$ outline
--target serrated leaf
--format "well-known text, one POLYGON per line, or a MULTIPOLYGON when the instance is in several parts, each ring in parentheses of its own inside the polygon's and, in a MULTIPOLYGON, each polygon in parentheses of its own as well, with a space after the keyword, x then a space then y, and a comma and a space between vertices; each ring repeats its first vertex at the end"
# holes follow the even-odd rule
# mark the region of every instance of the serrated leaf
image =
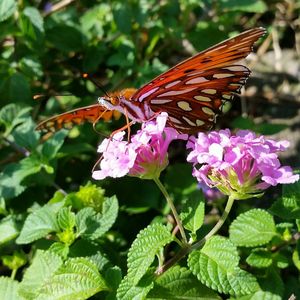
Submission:
POLYGON ((51 232, 55 232, 59 230, 56 220, 56 215, 53 211, 49 206, 45 206, 30 214, 25 221, 24 225, 21 231, 20 235, 16 241, 19 244, 27 244, 33 241, 44 237, 51 232))
POLYGON ((272 263, 272 253, 270 252, 266 249, 253 249, 251 253, 247 258, 246 261, 250 266, 258 268, 265 268, 269 267, 272 263))
POLYGON ((147 299, 168 299, 173 300, 178 299, 196 299, 200 300, 215 299, 221 299, 215 292, 200 283, 197 278, 192 275, 191 271, 185 268, 181 268, 180 266, 175 266, 164 273, 158 277, 154 284, 154 288, 150 292, 147 297, 147 299))
POLYGON ((200 190, 189 195, 189 199, 185 202, 181 212, 180 215, 184 228, 190 231, 194 234, 196 233, 198 229, 202 226, 204 219, 204 215, 205 201, 203 195, 203 194, 200 190))
POLYGON ((74 258, 66 261, 66 263, 50 278, 45 283, 39 290, 37 300, 60 299, 86 299, 94 295, 99 292, 104 290, 108 290, 107 286, 103 278, 99 272, 97 266, 90 261, 86 259, 82 258, 74 258))
POLYGON ((49 278, 59 269, 63 262, 61 258, 57 255, 52 252, 48 251, 44 251, 38 250, 29 268, 27 268, 22 281, 20 285, 20 294, 28 299, 37 299, 38 292, 44 283, 48 282, 49 278))
POLYGON ((59 242, 55 242, 49 247, 49 251, 50 251, 58 255, 64 259, 66 259, 69 253, 69 246, 63 243, 59 242))
POLYGON ((57 218, 57 223, 60 229, 63 230, 72 229, 75 225, 76 221, 75 220, 75 212, 74 214, 71 210, 71 207, 63 207, 58 211, 57 218))
POLYGON ((169 231, 166 226, 158 223, 150 225, 144 229, 139 233, 131 246, 129 250, 127 262, 128 268, 128 280, 131 280, 135 286, 145 273, 154 260, 155 256, 162 247, 169 243, 174 239, 172 235, 169 231))
POLYGON ((18 292, 19 282, 12 279, 8 277, 1 276, 0 279, 0 291, 1 299, 6 300, 20 300, 25 299, 19 295, 18 292))
POLYGON ((230 239, 234 244, 238 246, 251 247, 262 245, 268 243, 276 234, 276 228, 275 223, 272 216, 267 212, 261 209, 253 209, 239 215, 231 224, 229 230, 230 239))
POLYGON ((259 289, 257 282, 255 277, 245 271, 240 269, 238 266, 239 259, 236 247, 228 239, 218 236, 214 236, 207 241, 203 248, 199 251, 194 251, 189 255, 188 262, 189 268, 196 277, 205 285, 221 293, 236 295, 244 295, 253 293, 259 289))
POLYGON ((78 234, 84 238, 93 240, 97 239, 107 232, 111 227, 114 223, 117 217, 118 213, 118 199, 114 196, 109 198, 105 198, 102 208, 102 213, 97 213, 91 208, 87 208, 80 210, 76 216, 76 221, 78 234))
POLYGON ((283 196, 274 202, 269 210, 275 215, 280 217, 281 218, 290 220, 291 219, 299 219, 300 217, 300 199, 299 195, 294 194, 292 195, 283 196))
POLYGON ((149 292, 153 287, 154 286, 153 279, 151 276, 144 278, 143 277, 139 283, 140 284, 134 285, 133 284, 131 280, 132 279, 127 276, 125 277, 124 277, 118 288, 117 293, 117 299, 120 300, 135 300, 146 299, 146 297, 149 292))
POLYGON ((271 293, 270 292, 262 291, 257 291, 257 292, 251 295, 244 296, 242 297, 236 298, 234 299, 241 300, 282 300, 282 297, 279 296, 271 293))
POLYGON ((0 245, 1 245, 16 238, 19 233, 19 227, 16 222, 15 217, 12 215, 11 215, 4 218, 0 221, 0 245))
POLYGON ((9 18, 9 17, 13 15, 17 8, 17 4, 15 0, 7 0, 3 1, 0 1, 0 22, 4 21, 9 18))

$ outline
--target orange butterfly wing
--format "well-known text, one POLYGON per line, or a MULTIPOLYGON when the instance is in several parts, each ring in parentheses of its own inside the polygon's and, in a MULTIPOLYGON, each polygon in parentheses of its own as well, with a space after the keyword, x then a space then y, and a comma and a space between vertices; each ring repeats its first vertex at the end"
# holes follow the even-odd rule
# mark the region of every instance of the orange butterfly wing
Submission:
POLYGON ((80 124, 84 122, 89 122, 94 123, 101 119, 108 121, 113 118, 113 117, 117 119, 120 117, 121 113, 117 111, 109 111, 104 107, 98 104, 94 104, 89 106, 78 108, 47 119, 43 122, 39 123, 36 129, 39 130, 43 130, 49 132, 54 132, 63 128, 71 128, 72 126, 80 124))
POLYGON ((180 63, 164 73, 160 75, 138 90, 132 97, 133 101, 146 102, 154 112, 166 111, 169 116, 168 124, 181 132, 190 133, 209 130, 215 122, 216 116, 221 112, 221 108, 224 102, 232 100, 234 94, 239 92, 241 88, 250 74, 250 70, 244 66, 235 64, 238 61, 246 57, 252 50, 253 45, 266 31, 262 28, 256 28, 244 32, 233 38, 224 41, 207 49, 180 63))

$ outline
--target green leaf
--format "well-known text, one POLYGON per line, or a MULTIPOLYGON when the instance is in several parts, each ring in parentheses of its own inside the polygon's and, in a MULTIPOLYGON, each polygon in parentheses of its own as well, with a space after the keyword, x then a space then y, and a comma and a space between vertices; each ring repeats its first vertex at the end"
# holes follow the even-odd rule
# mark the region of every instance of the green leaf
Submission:
POLYGON ((254 276, 239 268, 238 265, 239 259, 236 247, 228 239, 218 236, 214 236, 208 240, 200 251, 194 251, 189 255, 188 262, 189 268, 196 277, 205 285, 221 293, 236 295, 245 295, 257 291, 259 287, 254 276))
POLYGON ((280 272, 277 268, 273 267, 269 267, 271 268, 266 269, 266 272, 264 272, 264 276, 259 276, 258 278, 260 286, 263 291, 267 291, 279 296, 282 297, 284 292, 285 286, 280 274, 280 272))
POLYGON ((234 244, 238 246, 251 247, 262 245, 268 243, 276 234, 276 230, 275 223, 272 216, 267 212, 261 209, 253 209, 239 215, 231 224, 229 229, 230 239, 234 244))
POLYGON ((16 238, 19 233, 19 227, 17 224, 15 216, 11 215, 9 215, 1 220, 0 223, 0 245, 4 244, 7 242, 12 240, 16 238))
POLYGON ((128 280, 131 280, 135 286, 145 273, 154 260, 155 256, 159 251, 162 247, 169 243, 174 239, 172 235, 166 227, 159 223, 155 223, 150 225, 139 233, 130 248, 128 255, 127 263, 128 267, 128 280))
POLYGON ((77 51, 81 50, 83 43, 83 37, 80 31, 77 29, 73 27, 66 25, 58 25, 46 31, 46 39, 51 43, 59 50, 67 52, 73 51, 77 51))
POLYGON ((30 214, 25 221, 24 225, 21 231, 20 235, 16 241, 19 244, 27 244, 31 242, 46 236, 48 233, 59 231, 58 226, 56 220, 56 215, 54 211, 50 207, 46 205, 30 214))
POLYGON ((16 143, 18 146, 23 147, 29 150, 34 151, 36 148, 39 142, 39 135, 35 130, 35 126, 32 120, 33 119, 28 119, 28 120, 19 126, 14 130, 12 134, 16 143))
POLYGON ((39 294, 39 289, 50 280, 51 276, 60 268, 63 263, 62 259, 57 255, 49 251, 45 252, 45 251, 38 250, 29 268, 25 272, 23 279, 20 285, 20 294, 27 299, 38 299, 36 298, 39 294))
POLYGON ((4 255, 1 257, 3 262, 3 265, 7 267, 11 270, 16 270, 23 266, 27 263, 27 258, 23 251, 16 251, 16 249, 13 253, 13 255, 4 255))
POLYGON ((69 246, 63 243, 58 242, 54 242, 49 248, 49 252, 50 251, 60 256, 61 258, 66 259, 69 253, 69 246))
POLYGON ((115 196, 108 198, 103 202, 102 213, 96 213, 94 209, 89 207, 84 209, 80 210, 76 216, 76 221, 78 234, 84 238, 92 240, 98 239, 100 237, 108 231, 114 223, 117 217, 118 213, 118 199, 115 196))
POLYGON ((122 279, 122 272, 121 270, 117 265, 106 270, 105 275, 105 279, 107 283, 113 290, 117 290, 118 286, 119 286, 122 279))
POLYGON ((152 276, 146 276, 140 280, 140 281, 137 285, 133 285, 133 284, 130 277, 126 276, 127 277, 124 277, 118 288, 117 293, 117 299, 120 300, 135 300, 146 299, 146 297, 149 292, 153 287, 154 285, 152 276))
POLYGON ((18 292, 19 282, 12 279, 8 277, 1 276, 0 279, 0 291, 1 299, 6 300, 20 300, 25 299, 19 295, 18 292))
POLYGON ((3 0, 5 1, 0 1, 0 22, 4 21, 10 17, 14 14, 17 8, 17 2, 14 0, 3 0))
POLYGON ((31 107, 27 107, 23 108, 13 103, 5 106, 0 110, 0 124, 4 124, 6 128, 6 135, 11 132, 13 128, 29 119, 29 113, 32 109, 31 107))
POLYGON ((234 299, 241 300, 282 300, 282 297, 279 296, 271 293, 269 292, 261 291, 257 291, 256 293, 249 295, 237 298, 234 299))
POLYGON ((10 83, 9 90, 10 100, 17 103, 20 102, 30 102, 32 98, 31 97, 31 92, 28 80, 26 78, 22 73, 16 72, 10 78, 10 83))
POLYGON ((189 194, 189 199, 185 202, 181 212, 180 215, 184 228, 190 231, 194 234, 196 233, 198 229, 202 226, 204 219, 204 214, 205 202, 203 194, 201 191, 194 191, 196 192, 189 194))
POLYGON ((42 300, 51 299, 86 299, 94 295, 99 292, 104 290, 108 290, 107 286, 103 278, 99 272, 97 266, 90 261, 86 259, 82 258, 73 258, 68 260, 67 260, 65 264, 57 270, 53 276, 47 280, 39 290, 38 296, 36 299, 42 300))
POLYGON ((75 213, 71 212, 71 208, 70 206, 68 207, 63 207, 58 211, 57 218, 57 223, 60 229, 63 230, 71 229, 75 226, 76 220, 75 213))
POLYGON ((35 155, 32 155, 23 159, 19 163, 7 165, 0 176, 0 194, 3 198, 8 199, 15 197, 22 193, 26 188, 26 186, 22 185, 22 181, 27 177, 31 175, 39 172, 42 166, 40 162, 35 155))
POLYGON ((283 196, 274 202, 271 207, 270 210, 272 213, 284 219, 300 219, 300 181, 296 182, 296 183, 283 186, 283 196))
POLYGON ((213 299, 221 299, 217 294, 210 289, 200 283, 197 278, 192 275, 191 271, 185 268, 179 266, 175 266, 164 273, 158 277, 154 284, 154 288, 150 292, 147 297, 147 299, 184 299, 196 299, 200 300, 213 299))
POLYGON ((129 34, 131 31, 132 26, 131 21, 132 16, 131 15, 132 11, 129 6, 128 3, 129 2, 117 2, 113 7, 113 12, 114 20, 116 24, 119 31, 125 33, 125 34, 129 34))
POLYGON ((42 145, 41 153, 49 160, 53 159, 56 155, 62 146, 64 142, 64 140, 67 135, 67 131, 66 130, 62 130, 56 133, 42 145))
POLYGON ((219 3, 221 12, 228 11, 239 11, 257 13, 264 13, 268 9, 265 3, 261 0, 250 0, 246 1, 232 0, 221 0, 219 3))
POLYGON ((272 253, 266 249, 263 249, 259 248, 257 249, 253 249, 251 253, 247 258, 246 261, 250 266, 258 268, 266 268, 272 265, 272 253))
POLYGON ((44 22, 42 17, 39 11, 34 7, 29 7, 29 6, 24 9, 23 14, 28 17, 34 27, 40 32, 44 32, 44 22))

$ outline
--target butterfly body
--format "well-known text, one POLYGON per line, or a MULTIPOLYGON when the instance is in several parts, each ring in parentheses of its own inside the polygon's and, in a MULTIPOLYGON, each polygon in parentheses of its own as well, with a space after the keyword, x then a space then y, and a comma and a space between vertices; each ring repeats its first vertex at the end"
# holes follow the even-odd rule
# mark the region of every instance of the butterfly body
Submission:
MULTIPOLYGON (((262 28, 256 28, 244 32, 233 38, 224 41, 203 51, 188 59, 178 64, 164 73, 158 76, 137 90, 133 89, 125 89, 119 92, 115 92, 99 98, 99 109, 104 116, 108 111, 116 110, 126 115, 132 120, 136 122, 144 122, 152 119, 159 113, 164 111, 168 113, 168 125, 176 129, 180 132, 192 134, 201 131, 206 131, 212 128, 216 121, 216 117, 221 113, 224 102, 231 101, 236 93, 239 93, 241 88, 245 83, 250 74, 250 70, 246 67, 236 63, 247 56, 252 50, 253 45, 266 31, 262 28)), ((60 120, 60 116, 67 116, 68 112, 59 116, 51 118, 47 121, 53 122, 49 125, 58 130, 63 122, 60 120), (60 126, 54 126, 59 121, 60 126)), ((42 127, 47 130, 47 125, 42 127)), ((94 120, 91 117, 86 120, 94 120)))

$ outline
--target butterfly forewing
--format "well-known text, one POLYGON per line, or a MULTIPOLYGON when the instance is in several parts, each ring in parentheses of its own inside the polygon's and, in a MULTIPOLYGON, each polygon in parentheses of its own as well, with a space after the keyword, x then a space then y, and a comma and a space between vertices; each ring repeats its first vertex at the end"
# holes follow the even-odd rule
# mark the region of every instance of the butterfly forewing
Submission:
POLYGON ((236 92, 238 93, 251 72, 245 66, 234 63, 244 58, 252 51, 252 47, 255 41, 265 33, 264 28, 256 28, 245 32, 233 38, 229 39, 203 51, 179 64, 157 77, 140 89, 133 96, 131 100, 141 102, 147 102, 151 109, 155 112, 166 111, 169 116, 169 125, 177 129, 181 132, 191 133, 208 130, 213 126, 217 115, 221 112, 221 108, 224 101, 230 101, 236 92))
POLYGON ((43 130, 47 132, 54 132, 60 129, 65 128, 69 128, 75 125, 82 124, 80 123, 87 122, 94 123, 101 119, 105 121, 110 120, 113 116, 117 118, 120 116, 120 113, 115 111, 109 111, 104 107, 98 104, 88 106, 75 109, 70 111, 50 118, 40 123, 37 127, 38 130, 43 130))

